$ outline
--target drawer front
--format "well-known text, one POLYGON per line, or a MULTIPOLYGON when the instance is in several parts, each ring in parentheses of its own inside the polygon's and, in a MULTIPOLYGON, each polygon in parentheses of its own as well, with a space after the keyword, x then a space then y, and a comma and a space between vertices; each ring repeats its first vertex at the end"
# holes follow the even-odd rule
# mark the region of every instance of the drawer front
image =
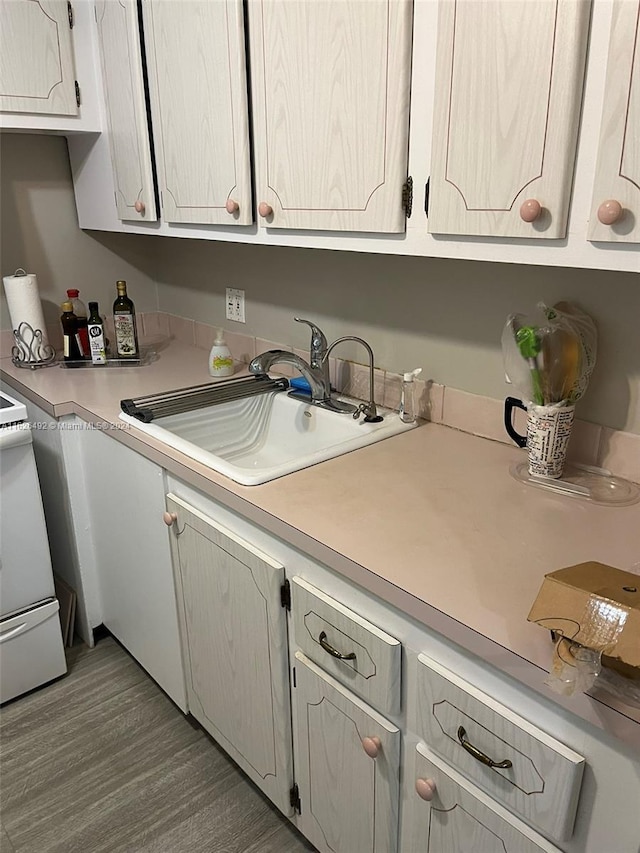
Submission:
POLYGON ((416 748, 415 772, 412 783, 415 787, 412 797, 412 822, 411 853, 497 853, 559 853, 558 849, 512 814, 494 802, 420 743, 416 748), (417 791, 424 795, 425 789, 432 800, 424 801, 417 791))
POLYGON ((497 800, 555 839, 562 841, 568 839, 572 833, 585 759, 423 654, 418 657, 418 732, 431 748, 497 800), (483 762, 483 756, 496 763, 492 766, 483 762))
POLYGON ((352 611, 300 578, 294 577, 292 583, 292 614, 296 644, 307 656, 357 695, 365 699, 375 708, 387 714, 399 714, 401 705, 401 643, 352 611))

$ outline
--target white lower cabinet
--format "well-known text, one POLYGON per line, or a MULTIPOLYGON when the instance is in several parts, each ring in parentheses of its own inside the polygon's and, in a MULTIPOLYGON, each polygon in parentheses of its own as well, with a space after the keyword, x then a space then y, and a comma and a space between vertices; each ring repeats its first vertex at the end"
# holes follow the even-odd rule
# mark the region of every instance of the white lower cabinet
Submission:
POLYGON ((283 566, 208 516, 173 495, 167 497, 168 512, 176 514, 172 526, 172 544, 189 711, 282 811, 291 815, 290 792, 292 781, 291 739, 286 620, 281 601, 281 589, 284 579, 283 566))
POLYGON ((543 853, 559 853, 558 849, 545 840, 508 811, 477 789, 422 744, 417 744, 415 758, 412 834, 410 853, 543 853))
POLYGON ((300 798, 300 814, 296 822, 299 829, 323 853, 392 853, 397 849, 400 743, 400 730, 344 688, 298 651, 293 660, 293 690, 296 779, 300 798))
POLYGON ((73 508, 76 521, 81 511, 84 519, 84 528, 77 524, 77 548, 93 553, 101 610, 101 621, 131 653, 181 709, 186 709, 186 702, 170 548, 163 517, 165 493, 163 469, 105 434, 76 420, 80 430, 64 431, 61 437, 70 444, 69 455, 81 469, 76 476, 84 480, 85 498, 73 508))

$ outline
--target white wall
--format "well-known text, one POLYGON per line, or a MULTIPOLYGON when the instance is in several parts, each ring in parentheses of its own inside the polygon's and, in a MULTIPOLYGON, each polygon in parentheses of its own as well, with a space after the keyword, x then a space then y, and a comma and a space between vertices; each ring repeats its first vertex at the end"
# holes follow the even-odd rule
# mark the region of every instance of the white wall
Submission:
MULTIPOLYGON (((97 298, 106 313, 115 295, 114 280, 126 278, 138 311, 161 310, 285 344, 307 347, 309 333, 291 319, 297 314, 316 320, 330 339, 349 333, 367 338, 375 350, 376 365, 398 373, 422 365, 426 378, 470 392, 497 398, 507 396, 500 350, 501 329, 509 312, 531 310, 539 299, 552 303, 561 299, 576 301, 596 319, 599 331, 599 360, 589 389, 577 412, 582 419, 640 434, 640 275, 625 273, 272 247, 80 231, 77 226, 65 140, 59 137, 2 135, 0 151, 1 202, 0 269, 4 275, 21 265, 37 274, 50 316, 56 316, 67 286, 78 286, 84 299, 97 298), (224 287, 236 286, 246 290, 246 326, 224 320, 224 287)), ((357 348, 343 349, 344 357, 363 360, 357 348)), ((3 300, 3 327, 10 325, 3 300)))

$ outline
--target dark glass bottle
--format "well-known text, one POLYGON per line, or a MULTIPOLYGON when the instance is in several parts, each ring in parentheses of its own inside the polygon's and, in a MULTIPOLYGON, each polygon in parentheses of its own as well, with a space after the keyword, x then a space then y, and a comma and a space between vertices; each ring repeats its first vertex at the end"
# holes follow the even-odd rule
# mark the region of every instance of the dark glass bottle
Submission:
POLYGON ((64 359, 69 361, 74 360, 78 360, 82 358, 82 354, 78 331, 78 321, 73 311, 73 307, 71 301, 65 301, 61 307, 63 312, 61 318, 64 340, 64 359))
POLYGON ((116 345, 116 358, 139 358, 139 350, 134 303, 127 295, 126 281, 117 281, 116 285, 118 294, 113 307, 116 345))
POLYGON ((90 351, 87 326, 87 313, 85 305, 79 298, 79 289, 68 289, 67 292, 68 301, 72 302, 72 309, 77 319, 78 325, 78 332, 82 356, 86 357, 90 357, 90 351))
POLYGON ((105 343, 103 321, 99 313, 97 302, 89 302, 88 335, 92 364, 106 364, 106 347, 105 343))

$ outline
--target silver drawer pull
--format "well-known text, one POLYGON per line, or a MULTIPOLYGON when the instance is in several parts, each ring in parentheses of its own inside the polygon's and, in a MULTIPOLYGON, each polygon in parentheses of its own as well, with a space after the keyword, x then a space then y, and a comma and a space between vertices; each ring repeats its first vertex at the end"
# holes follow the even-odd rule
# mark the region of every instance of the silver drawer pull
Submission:
POLYGON ((326 638, 327 638, 326 632, 322 631, 318 637, 318 641, 322 648, 333 657, 342 660, 355 660, 356 656, 355 652, 344 654, 340 652, 329 644, 326 638))
POLYGON ((466 736, 466 732, 463 726, 459 726, 457 733, 458 739, 462 747, 477 760, 489 767, 494 768, 507 769, 512 767, 512 762, 507 759, 500 762, 496 762, 468 741, 466 736))

